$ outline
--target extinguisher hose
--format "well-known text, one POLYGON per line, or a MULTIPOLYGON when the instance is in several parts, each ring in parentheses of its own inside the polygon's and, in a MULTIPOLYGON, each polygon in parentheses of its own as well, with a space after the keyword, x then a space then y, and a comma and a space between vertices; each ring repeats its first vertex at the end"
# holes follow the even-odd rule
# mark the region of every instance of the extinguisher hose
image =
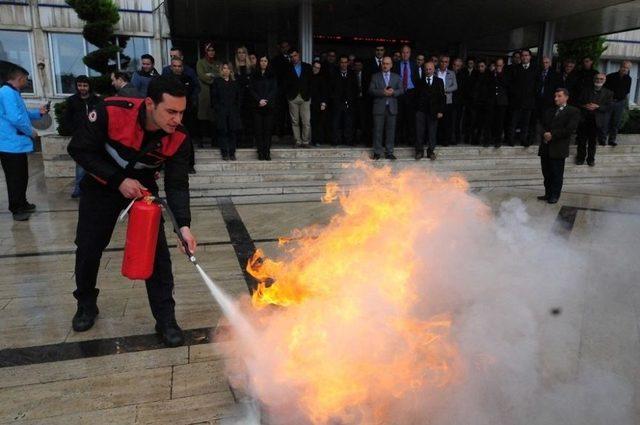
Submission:
POLYGON ((180 228, 176 219, 174 215, 168 205, 165 199, 158 197, 153 201, 159 203, 163 207, 170 219, 172 223, 175 232, 177 236, 185 251, 185 253, 190 262, 196 265, 198 264, 196 258, 190 250, 188 244, 185 240, 180 231, 180 228))

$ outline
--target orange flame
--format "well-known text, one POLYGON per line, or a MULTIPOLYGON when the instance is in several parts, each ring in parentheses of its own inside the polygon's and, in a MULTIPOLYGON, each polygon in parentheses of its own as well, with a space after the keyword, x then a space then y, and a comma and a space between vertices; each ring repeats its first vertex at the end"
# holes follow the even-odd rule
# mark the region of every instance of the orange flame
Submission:
POLYGON ((456 176, 446 179, 418 170, 407 170, 394 174, 389 167, 374 168, 359 162, 353 166, 361 173, 361 180, 347 192, 335 183, 328 184, 324 202, 339 200, 341 211, 318 233, 317 228, 298 231, 295 238, 287 240, 288 258, 277 261, 266 258, 263 251, 258 250, 247 265, 247 271, 259 282, 251 300, 258 319, 264 327, 257 345, 270 354, 261 359, 260 373, 252 377, 253 392, 268 406, 284 402, 294 403, 303 414, 305 423, 390 423, 391 404, 419 390, 444 388, 458 376, 455 366, 458 353, 448 336, 452 320, 446 311, 428 311, 422 304, 425 277, 429 267, 416 252, 416 243, 427 238, 442 225, 444 217, 459 208, 476 208, 479 215, 487 214, 486 208, 474 200, 461 204, 460 199, 468 199, 466 181, 456 176), (289 389, 285 400, 275 400, 273 385, 283 385, 289 389), (282 306, 287 309, 265 309, 268 305, 282 306))

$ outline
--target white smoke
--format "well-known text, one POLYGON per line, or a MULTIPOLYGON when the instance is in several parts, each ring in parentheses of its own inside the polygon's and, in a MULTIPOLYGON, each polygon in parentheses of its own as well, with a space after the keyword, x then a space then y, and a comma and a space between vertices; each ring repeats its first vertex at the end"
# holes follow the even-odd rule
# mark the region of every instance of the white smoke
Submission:
MULTIPOLYGON (((411 317, 425 320, 444 312, 452 316, 450 337, 460 354, 455 364, 456 380, 442 387, 423 386, 397 397, 387 394, 390 413, 384 423, 403 425, 582 425, 593 424, 634 425, 634 375, 624 375, 582 357, 581 346, 585 298, 589 296, 589 284, 605 276, 592 268, 604 258, 616 261, 602 252, 595 254, 571 246, 566 239, 533 225, 523 202, 516 198, 503 202, 495 216, 476 196, 440 187, 433 190, 410 188, 415 197, 414 223, 382 228, 375 240, 378 250, 384 251, 385 243, 397 240, 397 232, 418 232, 411 247, 419 276, 415 283, 417 300, 411 317), (420 217, 421 211, 438 219, 437 226, 424 227, 420 217)), ((255 347, 236 347, 239 351, 231 351, 230 373, 237 374, 242 362, 249 369, 244 388, 261 402, 269 425, 312 423, 299 409, 299 394, 295 385, 276 379, 283 351, 264 343, 273 339, 257 338, 255 347), (260 389, 250 383, 260 381, 260 389)), ((361 293, 371 323, 384 322, 390 313, 372 292, 361 293)), ((329 423, 334 425, 371 424, 372 416, 366 404, 356 407, 356 412, 329 423)), ((285 311, 268 317, 261 325, 286 327, 286 323, 295 321, 295 313, 285 311)), ((339 339, 351 338, 354 352, 367 341, 345 328, 340 330, 339 339)), ((376 390, 376 376, 371 376, 370 400, 379 400, 386 395, 376 390)), ((433 177, 413 169, 407 177, 428 182, 433 177)), ((251 424, 260 422, 259 414, 252 408, 252 414, 238 423, 251 424)), ((354 272, 375 273, 377 263, 373 262, 354 272)), ((633 261, 625 265, 637 269, 633 261)), ((363 190, 376 191, 375 186, 363 190)), ((375 287, 375 279, 368 280, 375 287)), ((361 352, 365 362, 367 353, 361 352)))

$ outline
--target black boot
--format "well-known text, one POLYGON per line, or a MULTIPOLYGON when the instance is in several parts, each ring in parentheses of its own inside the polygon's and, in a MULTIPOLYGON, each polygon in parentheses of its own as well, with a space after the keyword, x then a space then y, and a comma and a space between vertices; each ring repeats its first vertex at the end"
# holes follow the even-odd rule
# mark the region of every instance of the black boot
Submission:
POLYGON ((97 305, 79 305, 76 313, 73 318, 72 323, 73 330, 77 332, 83 332, 88 330, 92 328, 95 322, 95 320, 99 312, 97 305))
POLYGON ((181 346, 185 343, 184 334, 174 318, 166 323, 156 323, 155 329, 161 338, 164 344, 168 347, 176 347, 181 346))

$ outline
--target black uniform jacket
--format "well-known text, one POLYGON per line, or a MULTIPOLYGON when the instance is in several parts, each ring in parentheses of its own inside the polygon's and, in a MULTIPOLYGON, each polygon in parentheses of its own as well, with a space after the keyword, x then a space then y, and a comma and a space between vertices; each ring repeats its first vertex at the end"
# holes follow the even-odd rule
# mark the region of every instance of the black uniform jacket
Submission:
POLYGON ((566 105, 560 112, 556 113, 558 109, 557 107, 551 108, 546 111, 543 117, 543 124, 544 132, 550 132, 553 138, 548 142, 542 141, 539 148, 538 155, 554 159, 561 159, 569 157, 569 149, 571 136, 577 129, 580 119, 580 113, 579 109, 570 105, 566 105))
POLYGON ((187 132, 181 125, 172 135, 162 131, 150 132, 144 130, 146 115, 144 99, 111 97, 104 99, 88 117, 87 124, 76 132, 69 143, 68 151, 71 156, 92 178, 86 177, 88 189, 101 187, 105 190, 117 191, 124 178, 137 179, 155 195, 159 191, 154 174, 164 167, 164 179, 167 201, 180 226, 190 226, 189 180, 188 176, 190 151, 187 132))

